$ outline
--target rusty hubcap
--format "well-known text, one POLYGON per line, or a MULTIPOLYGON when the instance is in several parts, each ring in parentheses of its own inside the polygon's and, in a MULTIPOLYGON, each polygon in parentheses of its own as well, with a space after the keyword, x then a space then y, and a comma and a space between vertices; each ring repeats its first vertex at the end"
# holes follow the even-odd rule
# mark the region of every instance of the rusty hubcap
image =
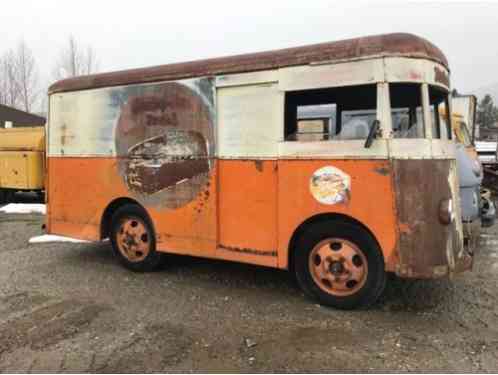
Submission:
POLYGON ((317 244, 310 253, 309 262, 309 270, 314 281, 324 292, 337 296, 348 296, 357 292, 365 284, 368 272, 368 266, 366 258, 362 251, 353 243, 343 239, 331 238, 322 241, 317 244))
POLYGON ((146 226, 142 220, 138 218, 131 218, 123 218, 120 222, 116 240, 120 253, 131 262, 138 262, 144 260, 150 252, 150 235, 147 230, 146 226))

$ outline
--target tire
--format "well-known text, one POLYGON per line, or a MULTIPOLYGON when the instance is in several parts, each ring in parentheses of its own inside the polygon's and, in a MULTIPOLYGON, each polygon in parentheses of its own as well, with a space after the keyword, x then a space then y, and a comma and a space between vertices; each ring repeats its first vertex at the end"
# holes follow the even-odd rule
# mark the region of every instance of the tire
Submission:
POLYGON ((164 256, 156 251, 156 245, 154 229, 150 220, 144 209, 137 205, 133 204, 126 204, 116 210, 111 219, 111 228, 110 239, 114 253, 125 267, 133 271, 140 272, 148 272, 156 270, 162 265, 164 256))
POLYGON ((14 193, 12 190, 8 189, 0 189, 0 203, 8 204, 9 203, 13 200, 14 194, 14 193))
POLYGON ((384 267, 384 260, 378 244, 371 234, 359 225, 337 220, 328 220, 309 225, 300 236, 293 254, 296 278, 302 290, 310 297, 317 300, 320 304, 340 309, 364 308, 374 303, 380 296, 385 288, 386 280, 386 273, 384 267))

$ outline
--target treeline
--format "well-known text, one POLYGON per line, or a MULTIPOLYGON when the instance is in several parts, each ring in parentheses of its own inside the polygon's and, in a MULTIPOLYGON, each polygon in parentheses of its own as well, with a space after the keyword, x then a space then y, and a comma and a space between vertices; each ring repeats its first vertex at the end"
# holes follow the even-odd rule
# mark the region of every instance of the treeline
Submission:
POLYGON ((492 99, 491 95, 487 94, 478 104, 477 113, 477 123, 482 127, 489 128, 498 126, 498 107, 494 105, 493 99, 492 99))
POLYGON ((90 46, 82 46, 73 36, 69 36, 65 46, 60 50, 50 73, 45 76, 46 83, 42 81, 36 58, 30 48, 23 39, 16 46, 0 53, 0 103, 29 112, 45 112, 46 102, 46 89, 51 82, 57 80, 74 76, 94 73, 98 71, 99 63, 94 49, 90 46))

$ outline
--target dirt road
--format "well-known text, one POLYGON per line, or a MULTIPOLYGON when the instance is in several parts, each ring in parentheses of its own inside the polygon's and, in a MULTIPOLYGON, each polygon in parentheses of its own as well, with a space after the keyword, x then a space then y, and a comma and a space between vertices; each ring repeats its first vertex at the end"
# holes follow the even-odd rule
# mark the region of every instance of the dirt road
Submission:
POLYGON ((498 371, 498 228, 487 229, 481 239, 481 252, 477 259, 474 271, 453 281, 412 282, 393 280, 379 303, 369 310, 348 312, 321 307, 305 298, 286 272, 244 265, 185 257, 171 257, 168 267, 158 273, 136 274, 123 269, 113 257, 108 245, 63 243, 28 245, 28 238, 41 233, 42 215, 8 215, 0 212, 0 367, 0 372, 79 372, 228 371, 239 372, 282 371, 498 371))

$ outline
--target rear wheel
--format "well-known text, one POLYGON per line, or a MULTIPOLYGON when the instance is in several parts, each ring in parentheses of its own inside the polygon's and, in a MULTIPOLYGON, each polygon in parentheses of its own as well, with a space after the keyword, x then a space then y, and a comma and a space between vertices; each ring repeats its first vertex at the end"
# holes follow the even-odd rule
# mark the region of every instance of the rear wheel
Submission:
POLYGON ((114 252, 122 264, 129 269, 140 272, 152 271, 158 268, 162 264, 163 256, 156 251, 155 234, 151 223, 146 213, 139 205, 128 204, 117 209, 112 218, 110 238, 114 252))
POLYGON ((9 189, 0 189, 0 203, 10 203, 13 199, 14 195, 14 191, 9 189))
POLYGON ((306 294, 316 299, 322 304, 343 309, 349 309, 368 306, 377 300, 385 286, 386 275, 384 269, 384 262, 382 254, 377 243, 370 233, 360 226, 355 224, 331 220, 313 224, 308 227, 299 238, 297 247, 295 251, 295 271, 298 282, 306 294))

